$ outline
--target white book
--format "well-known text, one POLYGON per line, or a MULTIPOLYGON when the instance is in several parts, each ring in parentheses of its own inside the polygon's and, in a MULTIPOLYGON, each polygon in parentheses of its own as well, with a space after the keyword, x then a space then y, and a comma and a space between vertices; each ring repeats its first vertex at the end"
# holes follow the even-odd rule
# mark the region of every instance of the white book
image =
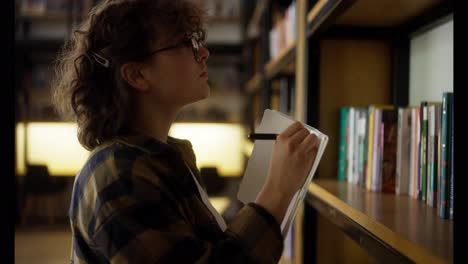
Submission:
MULTIPOLYGON (((242 203, 247 204, 256 200, 258 194, 266 181, 274 145, 274 140, 256 140, 254 146, 252 153, 247 163, 247 166, 238 192, 237 197, 242 203)), ((281 231, 284 237, 286 237, 297 213, 299 206, 303 201, 309 186, 320 162, 323 153, 328 143, 328 136, 316 129, 306 124, 302 123, 304 127, 317 136, 320 141, 320 144, 313 164, 308 176, 303 185, 295 194, 290 203, 281 225, 281 231)), ((279 134, 296 121, 295 119, 275 110, 265 109, 261 124, 255 129, 255 133, 274 133, 279 134)))
POLYGON ((363 108, 359 108, 358 113, 358 120, 357 124, 358 128, 358 135, 357 139, 358 139, 356 147, 357 151, 356 150, 357 156, 356 161, 356 170, 355 183, 360 185, 364 176, 364 155, 365 147, 366 127, 367 109, 363 108))

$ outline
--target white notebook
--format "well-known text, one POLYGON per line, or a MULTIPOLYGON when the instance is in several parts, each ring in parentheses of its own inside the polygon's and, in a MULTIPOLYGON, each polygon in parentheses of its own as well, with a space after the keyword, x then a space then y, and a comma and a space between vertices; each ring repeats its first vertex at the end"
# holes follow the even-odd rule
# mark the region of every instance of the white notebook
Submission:
MULTIPOLYGON (((245 204, 255 201, 257 196, 266 180, 273 149, 274 140, 256 140, 254 146, 252 153, 248 161, 246 169, 238 191, 237 198, 245 204)), ((289 228, 293 222, 300 204, 303 200, 307 192, 310 183, 320 162, 323 153, 328 142, 328 136, 316 129, 306 124, 302 123, 305 128, 309 129, 310 132, 315 134, 319 138, 320 143, 316 157, 310 172, 304 183, 303 187, 297 191, 292 199, 282 223, 281 224, 281 230, 283 237, 286 237, 289 228)), ((269 109, 265 109, 260 125, 255 129, 255 133, 274 133, 279 134, 296 121, 295 119, 280 112, 269 109)))

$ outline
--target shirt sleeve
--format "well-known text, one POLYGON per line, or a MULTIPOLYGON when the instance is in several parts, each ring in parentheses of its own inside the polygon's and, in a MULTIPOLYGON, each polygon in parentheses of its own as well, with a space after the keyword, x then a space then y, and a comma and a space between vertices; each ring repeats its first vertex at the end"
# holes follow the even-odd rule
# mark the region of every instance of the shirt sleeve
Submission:
POLYGON ((142 170, 138 170, 131 173, 131 177, 121 177, 105 189, 105 193, 100 195, 101 205, 96 217, 96 227, 91 235, 96 250, 112 263, 277 263, 282 254, 283 246, 283 240, 278 222, 268 211, 256 204, 252 203, 245 206, 241 209, 218 241, 206 241, 198 237, 192 227, 185 219, 177 203, 164 189, 148 179, 148 175, 142 170))

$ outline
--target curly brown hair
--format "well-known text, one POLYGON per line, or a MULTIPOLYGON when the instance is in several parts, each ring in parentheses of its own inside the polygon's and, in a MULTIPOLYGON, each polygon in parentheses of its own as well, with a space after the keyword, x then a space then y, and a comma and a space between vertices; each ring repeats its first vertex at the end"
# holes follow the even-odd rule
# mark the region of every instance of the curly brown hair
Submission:
POLYGON ((145 61, 145 54, 149 54, 153 45, 162 41, 166 41, 196 32, 204 34, 204 20, 206 12, 192 0, 109 0, 101 2, 94 7, 70 40, 65 43, 55 63, 55 76, 52 82, 54 104, 57 111, 65 120, 71 120, 78 123, 78 139, 82 146, 90 150, 124 132, 128 129, 130 115, 133 105, 132 89, 122 78, 120 72, 120 66, 128 62, 145 61), (109 60, 111 65, 107 68, 98 63, 93 54, 97 54, 109 60))

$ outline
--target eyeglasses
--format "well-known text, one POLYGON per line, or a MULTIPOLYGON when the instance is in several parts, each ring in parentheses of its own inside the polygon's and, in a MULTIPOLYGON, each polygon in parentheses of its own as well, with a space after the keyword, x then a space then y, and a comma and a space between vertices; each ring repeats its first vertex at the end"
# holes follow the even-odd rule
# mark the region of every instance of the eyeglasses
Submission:
POLYGON ((151 52, 147 55, 144 57, 148 57, 160 52, 178 48, 184 46, 193 48, 192 49, 192 50, 194 57, 197 62, 201 62, 200 47, 204 47, 204 38, 193 35, 191 37, 171 46, 159 49, 156 50, 151 52))

